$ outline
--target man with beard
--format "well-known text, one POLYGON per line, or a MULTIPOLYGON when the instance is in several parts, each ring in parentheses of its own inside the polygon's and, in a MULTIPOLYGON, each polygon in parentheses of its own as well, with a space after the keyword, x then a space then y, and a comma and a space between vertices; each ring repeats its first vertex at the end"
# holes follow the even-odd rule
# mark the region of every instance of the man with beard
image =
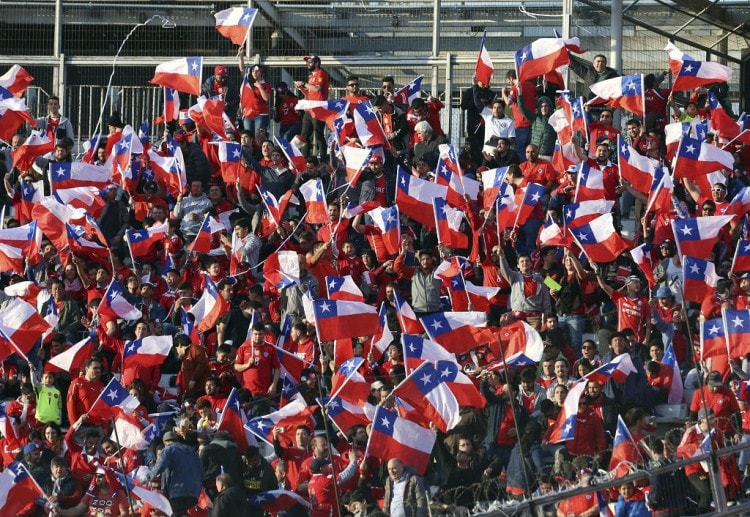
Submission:
MULTIPOLYGON (((86 512, 90 515, 106 517, 125 516, 129 515, 127 499, 123 491, 112 482, 107 479, 108 475, 107 471, 102 468, 98 468, 96 472, 96 476, 94 481, 85 494, 83 499, 77 506, 67 509, 56 509, 56 514, 62 517, 73 517, 78 516, 86 512)), ((113 474, 109 475, 113 478, 113 474)))

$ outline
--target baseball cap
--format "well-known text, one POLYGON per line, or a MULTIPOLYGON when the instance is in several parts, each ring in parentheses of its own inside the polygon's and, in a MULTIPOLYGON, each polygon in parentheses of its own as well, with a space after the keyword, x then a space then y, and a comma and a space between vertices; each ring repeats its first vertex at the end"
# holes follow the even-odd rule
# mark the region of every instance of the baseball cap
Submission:
POLYGON ((668 298, 672 296, 673 296, 673 294, 669 287, 664 286, 660 286, 657 290, 655 295, 654 298, 668 298))
POLYGON ((177 434, 171 431, 167 431, 163 436, 162 440, 163 442, 172 441, 179 441, 179 438, 177 434))
POLYGON ((631 284, 629 283, 636 281, 640 282, 641 281, 639 277, 635 275, 632 275, 626 278, 625 285, 631 284))
POLYGON ((226 66, 222 65, 217 65, 214 70, 214 74, 216 75, 220 75, 224 76, 228 75, 228 71, 226 66))
POLYGON ((377 154, 373 154, 370 160, 370 163, 383 163, 383 158, 381 155, 377 154))
POLYGON ((304 57, 304 61, 315 61, 320 62, 320 58, 319 56, 315 54, 312 54, 304 57))
POLYGON ((708 386, 713 387, 719 387, 723 386, 722 378, 720 373, 716 371, 712 371, 707 377, 707 382, 708 386))
POLYGON ((40 449, 41 448, 39 444, 35 442, 30 442, 23 448, 23 452, 24 454, 28 454, 35 451, 40 449))
POLYGON ((310 471, 313 473, 319 473, 325 466, 329 464, 329 460, 326 458, 315 458, 310 464, 310 471))

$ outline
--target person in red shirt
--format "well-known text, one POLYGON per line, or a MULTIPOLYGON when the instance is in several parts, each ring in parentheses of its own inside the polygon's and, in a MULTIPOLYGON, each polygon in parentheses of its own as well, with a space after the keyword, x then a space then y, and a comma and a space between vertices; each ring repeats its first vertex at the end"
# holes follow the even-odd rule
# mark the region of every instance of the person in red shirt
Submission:
POLYGON ((239 64, 240 70, 243 74, 247 74, 241 89, 240 104, 242 107, 242 122, 244 130, 253 133, 260 128, 268 128, 270 124, 270 110, 269 106, 272 93, 272 87, 265 81, 264 70, 261 65, 255 65, 248 71, 245 70, 244 53, 239 53, 239 64))
MULTIPOLYGON (((307 82, 295 81, 295 87, 302 92, 307 100, 320 101, 328 100, 330 79, 328 73, 322 68, 320 57, 316 55, 305 56, 305 60, 309 73, 307 82)), ((301 129, 299 137, 303 144, 302 152, 307 156, 313 154, 322 157, 326 155, 326 142, 324 134, 325 124, 321 121, 314 119, 310 111, 306 111, 303 116, 301 129), (312 141, 311 138, 314 134, 317 151, 313 153, 312 141)))
POLYGON ((92 357, 85 364, 83 376, 73 379, 68 389, 66 405, 68 418, 70 422, 75 422, 84 414, 88 412, 99 395, 104 389, 104 385, 100 380, 102 369, 102 362, 97 358, 92 357))
MULTIPOLYGON (((593 517, 599 515, 598 499, 595 492, 588 492, 564 499, 558 504, 557 511, 557 516, 568 517, 593 517)), ((577 476, 578 486, 585 487, 590 486, 590 481, 593 476, 593 471, 589 468, 585 468, 577 472, 577 476)))
POLYGON ((412 103, 406 114, 406 119, 410 134, 410 148, 413 150, 415 144, 419 141, 419 137, 415 130, 415 126, 421 121, 427 121, 432 128, 433 135, 438 136, 445 136, 441 126, 440 111, 443 107, 443 103, 435 97, 430 96, 426 100, 419 98, 415 99, 412 103))
POLYGON ((361 285, 362 279, 362 275, 365 270, 365 268, 361 258, 357 252, 355 245, 350 241, 347 240, 343 245, 339 254, 337 262, 338 272, 340 276, 351 276, 357 286, 361 285))
POLYGON ((295 108, 299 100, 290 90, 286 82, 279 82, 276 86, 276 107, 274 111, 274 119, 279 125, 279 134, 289 142, 300 132, 301 126, 301 117, 295 108))
POLYGON ((21 395, 17 399, 10 402, 7 406, 5 410, 7 416, 14 418, 18 427, 17 432, 19 437, 26 437, 31 430, 37 427, 39 423, 36 419, 36 398, 34 388, 29 384, 23 384, 21 387, 21 395))
POLYGON ((243 387, 249 390, 256 397, 263 397, 270 396, 276 393, 280 372, 280 365, 278 356, 272 344, 265 342, 265 330, 262 323, 257 323, 252 327, 250 343, 244 343, 237 351, 234 367, 235 371, 241 374, 241 382, 243 387))
POLYGON ((350 75, 347 79, 347 94, 341 98, 349 103, 348 112, 348 116, 351 117, 354 110, 361 102, 369 101, 368 95, 363 95, 360 89, 359 77, 355 75, 350 75))
POLYGON ((598 121, 592 122, 588 125, 589 132, 588 147, 589 158, 595 158, 595 146, 599 139, 603 138, 611 142, 616 142, 619 135, 619 130, 613 126, 613 110, 607 107, 602 110, 598 121))
POLYGON ((70 466, 71 474, 84 485, 88 484, 91 480, 97 468, 103 465, 105 458, 99 451, 99 446, 100 434, 97 428, 90 428, 85 432, 83 446, 79 445, 74 435, 87 419, 87 415, 84 414, 77 420, 72 423, 64 438, 64 441, 67 447, 66 458, 70 466))
POLYGON ((196 402, 200 402, 202 400, 206 400, 210 403, 213 410, 219 412, 223 411, 227 401, 227 396, 220 394, 220 380, 216 377, 211 376, 205 382, 205 395, 201 396, 196 402))
POLYGON ((99 517, 125 517, 129 515, 128 502, 124 492, 120 488, 113 474, 102 468, 98 468, 95 479, 78 505, 69 509, 57 509, 55 514, 64 517, 77 517, 88 511, 88 515, 99 517))
POLYGON ((713 371, 707 376, 705 385, 694 393, 689 408, 692 416, 696 416, 702 408, 707 407, 712 411, 717 428, 727 435, 741 435, 740 409, 734 393, 724 385, 720 372, 713 371))
POLYGON ((337 475, 336 483, 333 478, 334 473, 331 468, 330 461, 326 458, 315 458, 310 464, 310 470, 311 476, 307 486, 309 500, 312 506, 310 516, 313 517, 338 517, 340 514, 339 507, 336 503, 338 499, 334 492, 337 486, 350 479, 356 472, 357 467, 356 458, 356 454, 353 450, 349 452, 349 465, 337 475))
POLYGON ((596 168, 602 171, 604 190, 605 200, 616 201, 620 192, 620 178, 618 166, 609 161, 611 151, 609 145, 612 140, 601 137, 596 142, 594 157, 588 160, 589 167, 596 168))
POLYGON ((649 301, 646 296, 641 295, 641 281, 639 277, 632 275, 626 279, 625 288, 625 292, 615 290, 604 282, 601 275, 597 274, 596 276, 600 287, 617 307, 618 321, 618 332, 626 329, 631 329, 634 333, 636 342, 641 343, 646 342, 646 324, 650 321, 651 313, 649 301))
POLYGON ((286 464, 286 478, 290 484, 290 489, 296 492, 299 479, 299 472, 302 462, 313 455, 310 449, 310 429, 304 425, 298 425, 295 431, 295 445, 287 448, 280 443, 278 436, 283 429, 279 427, 273 427, 273 443, 274 451, 279 460, 283 460, 286 464))
POLYGON ((317 239, 324 243, 332 242, 333 255, 338 256, 343 247, 344 243, 348 240, 348 234, 350 223, 350 219, 340 219, 340 204, 334 199, 329 202, 327 206, 327 211, 329 218, 329 224, 321 225, 317 233, 317 239))
POLYGON ((506 75, 506 82, 511 85, 510 90, 507 86, 502 88, 502 95, 503 99, 511 108, 513 115, 515 130, 515 152, 520 160, 523 161, 525 154, 525 150, 530 141, 531 133, 531 121, 524 117, 522 110, 519 107, 517 101, 519 98, 519 87, 521 95, 522 102, 530 112, 536 112, 537 93, 536 87, 531 81, 527 80, 519 82, 515 70, 509 70, 506 75))
POLYGON ((580 399, 573 439, 565 442, 565 446, 569 455, 573 457, 583 456, 582 455, 595 457, 599 462, 601 454, 607 449, 607 444, 602 417, 591 407, 588 395, 583 395, 580 399))

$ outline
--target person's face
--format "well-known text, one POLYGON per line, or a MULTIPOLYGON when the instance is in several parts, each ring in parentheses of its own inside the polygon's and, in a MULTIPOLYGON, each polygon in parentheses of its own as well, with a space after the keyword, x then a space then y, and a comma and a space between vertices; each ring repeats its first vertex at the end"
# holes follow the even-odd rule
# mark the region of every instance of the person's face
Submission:
POLYGON ((608 145, 597 145, 595 153, 597 162, 601 163, 605 163, 608 161, 610 153, 608 145))
POLYGON ((388 473, 390 478, 395 481, 401 479, 404 470, 402 462, 398 460, 393 459, 388 462, 387 469, 388 467, 388 473))
POLYGON ((51 99, 48 101, 47 108, 48 106, 48 111, 51 115, 58 116, 60 112, 60 104, 58 100, 56 99, 51 99))
MULTIPOLYGON (((703 205, 701 209, 703 217, 704 216, 710 216, 715 214, 715 207, 713 206, 707 205, 703 205)), ((714 195, 713 191, 712 193, 712 197, 714 195)))
POLYGON ((272 151, 270 157, 271 161, 275 164, 279 164, 282 160, 282 158, 281 154, 277 151, 272 151))
POLYGON ((640 128, 638 125, 634 124, 628 124, 627 127, 627 132, 630 137, 633 138, 637 137, 639 133, 640 128))
POLYGON ((85 374, 87 380, 91 381, 99 379, 101 377, 102 369, 102 363, 97 361, 93 361, 86 369, 85 374))
POLYGON ((215 74, 215 81, 221 84, 223 84, 226 82, 227 76, 222 74, 215 74))
POLYGON ((560 378, 564 378, 567 376, 568 372, 568 368, 566 363, 562 361, 556 361, 554 367, 554 372, 556 376, 560 378))
POLYGON ((221 290, 220 293, 226 301, 231 301, 231 300, 233 296, 233 286, 229 285, 225 285, 221 290))
POLYGON ((691 117, 695 117, 696 116, 698 112, 698 108, 696 104, 692 103, 691 103, 686 106, 685 110, 687 115, 691 117))
MULTIPOLYGON (((143 322, 136 324, 135 331, 135 335, 137 339, 141 339, 144 337, 148 337, 150 333, 149 328, 147 324, 143 322)), ((151 289, 150 287, 147 288, 151 289)))
POLYGON ((219 275, 221 271, 221 269, 220 264, 216 263, 212 263, 208 268, 207 270, 210 275, 215 277, 219 275))
POLYGON ((218 387, 214 381, 207 381, 205 384, 205 390, 207 395, 213 395, 217 393, 218 391, 218 387))
POLYGON ((546 360, 548 361, 543 361, 542 366, 542 370, 544 374, 545 375, 549 377, 549 376, 553 375, 554 364, 553 361, 552 361, 546 360))
POLYGON ((613 114, 607 111, 603 111, 600 115, 599 119, 599 123, 604 126, 611 126, 613 122, 613 114))
POLYGON ((166 214, 163 207, 159 205, 153 207, 151 211, 152 213, 152 217, 156 220, 162 222, 166 219, 166 214))
POLYGON ((394 92, 395 90, 395 86, 393 82, 387 81, 382 83, 382 86, 383 92, 394 92))
POLYGON ((252 76, 255 81, 261 81, 263 78, 263 70, 259 68, 253 68, 251 72, 252 76))
POLYGON ((551 317, 546 320, 546 326, 548 330, 552 330, 558 326, 558 322, 556 317, 551 317))
POLYGON ((262 345, 264 341, 264 335, 263 331, 257 330, 253 330, 251 335, 252 343, 255 345, 262 345))
POLYGON ((247 146, 251 145, 252 141, 252 138, 250 134, 246 133, 242 133, 240 137, 240 142, 242 146, 247 146))
POLYGON ((534 388, 535 381, 529 379, 525 379, 521 381, 521 383, 522 389, 526 392, 531 392, 534 388))
POLYGON ((582 346, 582 355, 586 358, 593 358, 596 354, 597 348, 595 344, 591 343, 584 343, 582 346))
POLYGON ((660 347, 656 346, 651 346, 649 352, 650 350, 650 355, 651 359, 655 361, 660 362, 663 357, 664 353, 662 349, 660 347))
POLYGON ((202 182, 198 181, 193 181, 190 185, 190 192, 193 197, 198 197, 202 195, 203 191, 203 189, 202 182))
POLYGON ((519 271, 523 274, 527 274, 531 272, 532 265, 531 260, 529 257, 524 256, 518 259, 518 267, 519 271))
POLYGON ((492 106, 491 111, 494 118, 502 118, 504 115, 504 110, 502 104, 498 102, 496 102, 492 104, 492 106))
POLYGON ((92 455, 96 454, 98 447, 98 439, 91 437, 86 439, 85 443, 85 447, 87 454, 92 455))
POLYGON ((562 406, 568 393, 568 389, 563 385, 559 385, 554 388, 553 394, 553 399, 557 405, 562 406))
POLYGON ((15 150, 19 148, 23 143, 23 141, 22 137, 18 135, 14 135, 11 140, 11 146, 13 150, 15 150))
POLYGON ((67 467, 63 464, 53 464, 51 467, 51 472, 52 476, 56 479, 60 479, 64 478, 67 472, 67 467))
POLYGON ((429 254, 423 253, 420 256, 419 261, 421 269, 426 270, 430 269, 432 267, 433 259, 429 254))
POLYGON ((45 386, 50 386, 54 384, 54 375, 50 373, 44 373, 42 377, 42 381, 45 386))
POLYGON ((343 244, 342 249, 343 253, 347 256, 352 256, 356 253, 356 249, 352 243, 348 242, 343 244))
POLYGON ((714 185, 711 189, 712 197, 715 202, 722 202, 726 196, 726 189, 719 185, 714 185))
POLYGON ((597 382, 590 381, 587 385, 587 390, 590 396, 594 397, 598 397, 601 394, 602 390, 602 385, 597 382))
POLYGON ((102 449, 104 453, 108 456, 115 454, 116 450, 115 446, 112 443, 108 442, 104 442, 106 443, 102 444, 102 449))
POLYGON ((538 159, 539 153, 538 155, 538 150, 535 146, 529 145, 526 149, 526 159, 532 163, 535 163, 538 159))
POLYGON ((618 336, 613 338, 611 342, 610 346, 615 356, 621 355, 627 351, 628 342, 624 337, 618 336))
POLYGON ((59 300, 63 297, 64 293, 64 289, 62 288, 64 287, 59 284, 55 283, 51 285, 50 290, 51 294, 55 300, 59 300))
POLYGON ((306 448, 309 442, 309 436, 310 436, 308 431, 304 429, 297 429, 295 434, 295 438, 296 444, 299 448, 306 448))
POLYGON ((328 215, 329 217, 329 221, 334 222, 338 221, 340 213, 339 206, 334 204, 335 205, 328 205, 327 210, 328 215))
POLYGON ((209 190, 209 198, 213 201, 215 201, 221 199, 222 195, 221 188, 217 186, 211 186, 209 190))
POLYGON ((401 355, 400 352, 399 347, 395 345, 391 345, 388 349, 388 356, 390 360, 399 359, 400 359, 401 355))
POLYGON ((355 95, 359 94, 359 80, 354 79, 347 81, 347 86, 349 94, 355 95))
POLYGON ((592 63, 594 69, 599 73, 603 72, 605 69, 607 65, 607 61, 604 57, 600 56, 596 56, 598 57, 595 57, 592 63))
POLYGON ((326 439, 322 437, 318 436, 313 439, 312 445, 312 449, 315 457, 321 457, 327 453, 328 443, 326 439))
POLYGON ((540 104, 539 108, 542 115, 543 116, 547 116, 549 115, 551 111, 551 107, 548 103, 544 102, 540 104))
POLYGON ((56 146, 54 149, 54 157, 56 161, 61 161, 66 159, 70 155, 69 154, 66 148, 62 146, 56 146))
POLYGON ((96 485, 101 488, 103 488, 107 486, 106 478, 105 476, 101 474, 97 474, 95 478, 96 485))
POLYGON ((635 295, 641 291, 641 284, 640 280, 634 280, 627 284, 627 289, 629 294, 635 295))

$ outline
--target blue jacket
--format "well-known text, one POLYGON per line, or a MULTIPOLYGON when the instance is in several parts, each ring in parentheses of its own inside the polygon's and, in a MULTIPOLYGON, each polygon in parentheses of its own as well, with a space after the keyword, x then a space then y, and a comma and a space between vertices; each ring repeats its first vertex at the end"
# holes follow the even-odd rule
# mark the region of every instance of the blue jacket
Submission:
POLYGON ((162 487, 169 498, 184 497, 199 497, 202 489, 203 470, 201 462, 196 452, 190 446, 180 443, 174 443, 164 449, 150 473, 150 478, 162 475, 162 487))

